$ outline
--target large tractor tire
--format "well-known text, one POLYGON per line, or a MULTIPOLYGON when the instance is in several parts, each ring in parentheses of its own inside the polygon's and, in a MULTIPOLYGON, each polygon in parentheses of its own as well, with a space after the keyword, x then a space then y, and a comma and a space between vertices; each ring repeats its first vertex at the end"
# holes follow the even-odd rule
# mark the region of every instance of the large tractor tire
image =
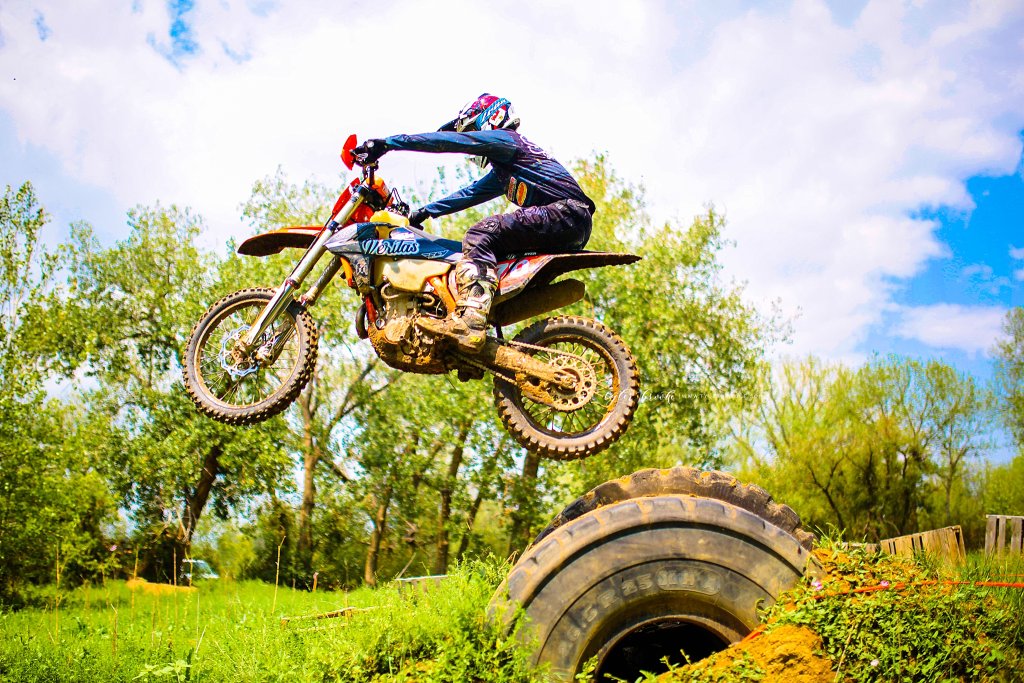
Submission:
POLYGON ((759 613, 816 566, 809 549, 814 537, 799 528, 800 519, 789 507, 777 504, 761 487, 740 484, 729 474, 679 467, 665 470, 646 470, 599 486, 568 506, 532 544, 496 592, 493 604, 497 615, 511 621, 519 604, 525 612, 524 638, 532 643, 535 663, 548 665, 551 679, 570 682, 590 659, 597 657, 597 682, 609 674, 632 681, 643 671, 663 671, 662 657, 681 664, 680 650, 693 662, 743 638, 759 624, 759 613))

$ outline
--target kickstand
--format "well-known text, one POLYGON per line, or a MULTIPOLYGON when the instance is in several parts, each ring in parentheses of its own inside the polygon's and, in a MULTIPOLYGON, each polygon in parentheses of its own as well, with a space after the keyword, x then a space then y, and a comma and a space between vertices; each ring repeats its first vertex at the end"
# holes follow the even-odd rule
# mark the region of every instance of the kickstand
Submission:
POLYGON ((497 339, 504 340, 502 326, 496 323, 494 326, 495 330, 497 339))

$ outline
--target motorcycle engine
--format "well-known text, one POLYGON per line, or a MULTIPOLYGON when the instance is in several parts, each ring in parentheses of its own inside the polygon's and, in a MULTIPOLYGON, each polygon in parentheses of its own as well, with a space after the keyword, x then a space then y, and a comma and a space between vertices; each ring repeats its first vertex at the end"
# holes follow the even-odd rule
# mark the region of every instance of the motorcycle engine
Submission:
POLYGON ((386 280, 378 292, 383 300, 377 319, 367 332, 376 353, 389 366, 407 372, 430 374, 440 374, 449 371, 445 355, 440 352, 444 346, 434 343, 433 335, 423 332, 415 323, 420 316, 443 317, 447 311, 439 297, 429 292, 412 292, 395 288, 386 280))
POLYGON ((385 301, 382 333, 386 341, 399 347, 404 354, 415 356, 429 351, 420 343, 425 339, 414 323, 417 317, 424 314, 443 315, 442 305, 436 296, 429 293, 415 293, 395 289, 386 283, 381 290, 381 294, 385 301))

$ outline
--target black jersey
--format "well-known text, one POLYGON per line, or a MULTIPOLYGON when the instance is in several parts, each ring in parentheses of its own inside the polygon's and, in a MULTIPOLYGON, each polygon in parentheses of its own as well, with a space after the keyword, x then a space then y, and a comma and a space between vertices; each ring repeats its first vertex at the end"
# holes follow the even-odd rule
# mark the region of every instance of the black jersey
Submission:
POLYGON ((485 157, 490 163, 491 171, 481 179, 443 199, 434 202, 423 208, 429 215, 435 217, 453 213, 504 195, 513 203, 522 207, 542 206, 564 199, 571 199, 585 203, 593 214, 595 205, 565 168, 540 148, 515 131, 503 130, 460 132, 436 132, 413 135, 397 135, 385 139, 386 149, 418 151, 436 153, 460 153, 485 157))

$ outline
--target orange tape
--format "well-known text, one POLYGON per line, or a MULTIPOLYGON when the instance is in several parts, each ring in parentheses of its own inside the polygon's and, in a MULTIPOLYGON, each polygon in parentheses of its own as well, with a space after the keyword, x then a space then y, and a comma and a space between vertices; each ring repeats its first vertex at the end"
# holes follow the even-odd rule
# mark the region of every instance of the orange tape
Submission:
POLYGON ((815 600, 852 594, 864 593, 885 590, 896 590, 914 586, 943 585, 970 585, 984 587, 1024 588, 1024 583, 994 582, 939 581, 932 580, 930 581, 912 582, 908 583, 882 584, 874 586, 859 588, 841 592, 809 596, 810 598, 815 600))

